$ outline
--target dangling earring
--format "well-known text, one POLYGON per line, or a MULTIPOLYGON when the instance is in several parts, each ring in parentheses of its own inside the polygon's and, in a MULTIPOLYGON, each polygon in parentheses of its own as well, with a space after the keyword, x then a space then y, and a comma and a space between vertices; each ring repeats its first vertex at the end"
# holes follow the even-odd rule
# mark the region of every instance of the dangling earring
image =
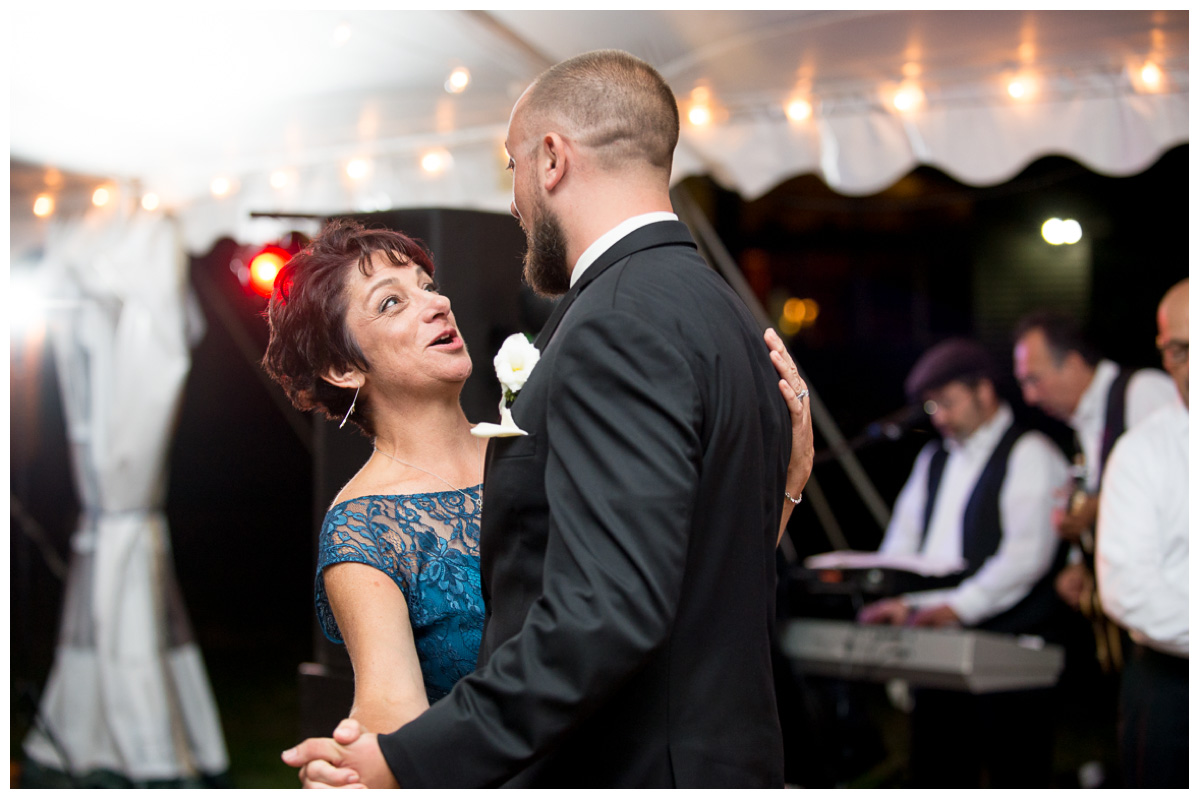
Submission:
POLYGON ((339 425, 339 430, 345 425, 353 411, 354 411, 357 399, 361 386, 356 387, 356 391, 350 407, 342 421, 339 425))

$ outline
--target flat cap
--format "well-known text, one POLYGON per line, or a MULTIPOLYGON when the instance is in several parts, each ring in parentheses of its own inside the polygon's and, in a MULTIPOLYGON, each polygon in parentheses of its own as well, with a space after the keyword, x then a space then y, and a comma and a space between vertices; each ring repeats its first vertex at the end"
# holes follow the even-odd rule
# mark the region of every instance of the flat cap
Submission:
POLYGON ((918 403, 926 392, 938 389, 954 381, 972 384, 983 378, 996 382, 996 370, 992 359, 983 345, 976 341, 963 338, 954 338, 942 342, 926 351, 917 361, 905 380, 905 390, 910 402, 918 403))

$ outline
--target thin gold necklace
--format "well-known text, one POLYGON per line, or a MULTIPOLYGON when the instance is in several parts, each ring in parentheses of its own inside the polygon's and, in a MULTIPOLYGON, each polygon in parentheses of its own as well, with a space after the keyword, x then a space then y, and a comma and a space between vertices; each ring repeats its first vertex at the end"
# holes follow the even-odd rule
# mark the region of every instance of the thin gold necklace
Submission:
MULTIPOLYGON (((470 495, 460 489, 438 474, 402 460, 382 451, 373 443, 373 450, 395 462, 419 471, 436 478, 441 481, 453 490, 463 495, 464 498, 471 500, 470 495)), ((477 454, 482 461, 481 446, 480 441, 476 440, 477 454)), ((482 491, 477 505, 482 509, 482 491)), ((482 483, 482 476, 479 482, 482 483)))

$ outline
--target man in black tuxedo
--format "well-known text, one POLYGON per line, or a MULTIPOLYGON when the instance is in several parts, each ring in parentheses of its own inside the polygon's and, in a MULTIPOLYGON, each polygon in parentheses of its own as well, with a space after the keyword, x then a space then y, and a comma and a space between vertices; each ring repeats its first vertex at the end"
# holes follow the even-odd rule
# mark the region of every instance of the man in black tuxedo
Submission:
POLYGON ((529 435, 495 440, 489 445, 480 558, 488 614, 478 669, 420 717, 392 734, 359 736, 355 722, 342 723, 337 740, 305 741, 291 757, 308 782, 427 787, 782 787, 783 755, 771 668, 770 633, 774 611, 775 547, 785 493, 785 477, 791 439, 790 418, 759 330, 742 302, 701 259, 685 226, 670 212, 669 179, 679 116, 670 88, 648 64, 619 51, 599 51, 559 63, 536 80, 513 108, 506 145, 514 180, 513 212, 528 234, 525 277, 539 293, 564 295, 536 343, 542 357, 511 408, 514 420, 529 435))

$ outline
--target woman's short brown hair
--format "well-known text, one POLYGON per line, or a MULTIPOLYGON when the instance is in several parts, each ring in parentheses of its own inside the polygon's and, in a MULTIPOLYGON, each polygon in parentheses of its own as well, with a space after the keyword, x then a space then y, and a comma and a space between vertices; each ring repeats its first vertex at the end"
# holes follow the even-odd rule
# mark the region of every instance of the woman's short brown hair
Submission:
MULTIPOLYGON (((355 391, 331 384, 322 377, 330 370, 345 371, 352 367, 369 372, 367 360, 345 323, 348 300, 345 289, 350 266, 355 264, 364 275, 371 275, 371 256, 381 252, 395 265, 415 264, 433 275, 433 259, 422 243, 399 232, 379 228, 369 229, 351 219, 335 219, 302 251, 293 257, 278 273, 266 313, 271 335, 262 363, 266 372, 280 384, 295 407, 301 411, 322 410, 328 419, 341 420, 354 402, 355 391)), ((369 437, 375 433, 366 399, 359 396, 351 420, 369 437)))

